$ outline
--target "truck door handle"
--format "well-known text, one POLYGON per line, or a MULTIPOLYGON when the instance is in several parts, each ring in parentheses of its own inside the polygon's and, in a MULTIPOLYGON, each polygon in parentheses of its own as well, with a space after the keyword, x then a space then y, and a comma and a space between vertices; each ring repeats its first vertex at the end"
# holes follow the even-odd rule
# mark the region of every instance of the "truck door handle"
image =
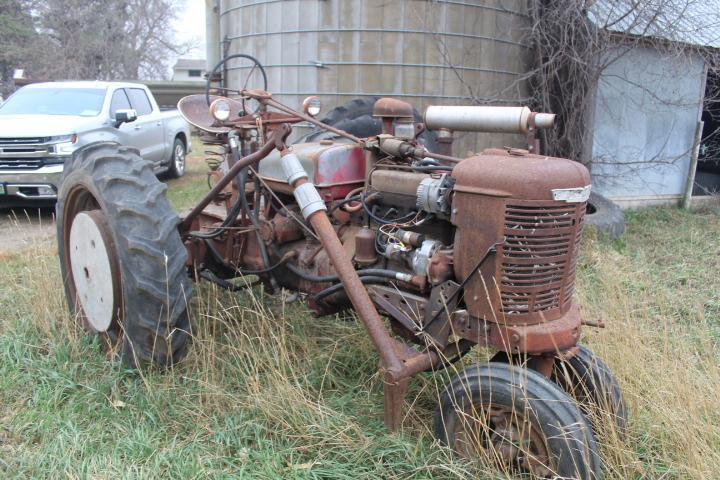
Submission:
POLYGON ((135 125, 134 128, 136 130, 140 130, 142 128, 141 125, 135 125))
POLYGON ((157 121, 156 124, 157 126, 161 126, 162 124, 162 122, 161 121, 157 121))

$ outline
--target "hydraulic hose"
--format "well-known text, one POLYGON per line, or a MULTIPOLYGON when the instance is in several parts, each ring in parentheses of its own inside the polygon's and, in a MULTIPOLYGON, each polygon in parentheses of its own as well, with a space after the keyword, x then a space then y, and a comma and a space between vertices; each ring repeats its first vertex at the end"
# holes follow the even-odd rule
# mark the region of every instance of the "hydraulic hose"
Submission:
MULTIPOLYGON (((385 269, 365 269, 361 270, 356 270, 357 275, 362 278, 367 276, 382 277, 388 279, 402 281, 410 283, 412 276, 411 274, 385 269)), ((294 264, 289 263, 285 266, 302 279, 319 283, 336 282, 340 280, 337 275, 320 276, 316 276, 303 271, 294 264)))
POLYGON ((419 212, 413 211, 408 214, 398 218, 390 220, 383 219, 374 214, 366 202, 364 194, 360 193, 360 201, 365 211, 369 217, 377 223, 381 225, 385 225, 398 224, 412 220, 419 212))
MULTIPOLYGON (((345 288, 344 283, 338 283, 319 292, 313 296, 313 300, 319 301, 327 297, 344 290, 345 288)), ((389 282, 388 278, 381 276, 363 276, 359 278, 364 285, 373 284, 383 284, 389 282)))

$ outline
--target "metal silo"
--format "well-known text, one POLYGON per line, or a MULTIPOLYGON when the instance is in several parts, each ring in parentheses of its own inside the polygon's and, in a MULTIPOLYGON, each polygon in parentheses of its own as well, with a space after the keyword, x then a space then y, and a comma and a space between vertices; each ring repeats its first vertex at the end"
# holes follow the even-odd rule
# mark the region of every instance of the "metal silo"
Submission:
MULTIPOLYGON (((520 79, 528 70, 530 52, 524 40, 530 21, 525 0, 220 0, 218 7, 220 39, 225 42, 225 55, 244 53, 257 57, 267 70, 269 88, 280 100, 293 107, 299 106, 306 95, 319 95, 324 102, 324 111, 354 98, 365 96, 393 96, 409 102, 421 111, 429 104, 461 104, 484 103, 502 105, 522 105, 527 95, 527 84, 520 79)), ((491 134, 466 134, 456 142, 455 152, 461 155, 487 147, 521 142, 523 139, 491 134)), ((230 61, 226 85, 236 88, 244 80, 248 65, 233 66, 230 61)))

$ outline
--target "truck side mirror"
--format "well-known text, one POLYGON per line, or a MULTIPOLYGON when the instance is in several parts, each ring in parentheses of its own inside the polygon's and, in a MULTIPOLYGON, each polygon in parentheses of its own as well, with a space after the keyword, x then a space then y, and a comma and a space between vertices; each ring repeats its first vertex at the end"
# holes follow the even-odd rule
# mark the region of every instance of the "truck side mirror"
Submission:
POLYGON ((118 128, 121 124, 126 123, 134 122, 137 118, 137 112, 133 109, 118 109, 115 113, 115 127, 118 128))

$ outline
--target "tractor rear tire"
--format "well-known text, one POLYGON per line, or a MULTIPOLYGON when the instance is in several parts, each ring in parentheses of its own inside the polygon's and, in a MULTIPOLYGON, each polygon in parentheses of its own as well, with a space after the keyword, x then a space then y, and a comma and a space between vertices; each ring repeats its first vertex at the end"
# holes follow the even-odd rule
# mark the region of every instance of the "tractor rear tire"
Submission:
POLYGON ((188 305, 192 292, 185 265, 187 253, 177 230, 178 217, 165 197, 166 185, 157 180, 150 163, 142 159, 137 150, 107 142, 88 145, 78 150, 66 166, 57 202, 57 235, 61 272, 70 311, 90 334, 98 336, 109 355, 119 355, 126 367, 135 368, 147 364, 165 367, 180 361, 186 354, 190 328, 188 305))

